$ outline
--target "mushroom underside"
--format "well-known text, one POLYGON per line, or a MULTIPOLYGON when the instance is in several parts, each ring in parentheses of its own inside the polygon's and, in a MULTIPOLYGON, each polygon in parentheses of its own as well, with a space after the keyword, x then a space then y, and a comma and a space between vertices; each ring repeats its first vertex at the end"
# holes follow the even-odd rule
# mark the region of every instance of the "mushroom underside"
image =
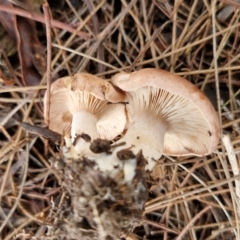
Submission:
POLYGON ((98 137, 104 139, 112 139, 118 135, 121 134, 124 129, 126 122, 125 110, 125 106, 118 104, 108 104, 108 101, 99 99, 89 93, 85 91, 70 91, 66 89, 51 94, 50 117, 51 121, 49 127, 52 130, 57 132, 61 134, 71 133, 74 138, 75 134, 84 133, 91 135, 91 132, 88 131, 92 121, 92 127, 90 128, 95 128, 97 132, 97 136, 95 134, 91 137, 98 137), (81 118, 81 111, 83 115, 81 118))
MULTIPOLYGON (((163 153, 171 155, 186 155, 190 154, 201 155, 208 154, 212 147, 212 132, 213 130, 207 120, 203 115, 201 111, 194 102, 179 95, 172 94, 164 90, 151 87, 144 87, 132 92, 127 92, 127 96, 129 103, 126 107, 131 121, 132 122, 142 121, 144 113, 147 119, 151 118, 148 116, 153 116, 156 120, 154 124, 150 121, 146 131, 150 131, 151 135, 161 135, 156 124, 164 122, 166 125, 166 132, 164 136, 163 153)), ((146 144, 154 144, 153 140, 158 138, 154 137, 151 142, 151 139, 146 140, 146 144)), ((143 129, 139 129, 138 135, 142 133, 143 129)))

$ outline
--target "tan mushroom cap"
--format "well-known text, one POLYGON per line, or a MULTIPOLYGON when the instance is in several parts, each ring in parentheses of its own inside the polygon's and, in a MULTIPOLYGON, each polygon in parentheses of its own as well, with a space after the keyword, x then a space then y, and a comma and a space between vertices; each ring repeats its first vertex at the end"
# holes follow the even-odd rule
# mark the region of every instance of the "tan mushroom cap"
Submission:
MULTIPOLYGON (((71 128, 72 120, 72 116, 74 111, 87 111, 92 112, 94 116, 100 115, 108 105, 108 102, 116 103, 124 100, 126 95, 122 92, 118 91, 107 81, 87 73, 78 73, 73 76, 64 77, 57 80, 51 84, 50 95, 50 123, 49 128, 54 131, 61 133, 69 133, 71 128)), ((120 113, 118 114, 122 117, 119 119, 123 121, 122 125, 118 123, 117 124, 114 135, 117 133, 120 134, 124 127, 125 123, 125 111, 123 107, 122 114, 120 113)), ((45 93, 44 102, 44 106, 46 106, 46 95, 45 93)), ((46 107, 44 107, 44 115, 46 118, 46 107)), ((103 130, 107 123, 101 125, 103 130)), ((111 124, 115 126, 113 122, 111 124)), ((109 138, 112 136, 109 134, 109 138)), ((86 118, 86 123, 88 120, 86 118)), ((101 137, 101 131, 100 134, 101 137)))
POLYGON ((51 84, 51 94, 55 92, 64 90, 69 89, 73 91, 85 91, 89 93, 97 98, 102 100, 106 100, 110 102, 115 103, 123 101, 125 98, 125 96, 123 92, 117 92, 117 90, 106 80, 104 80, 96 76, 86 73, 78 73, 73 76, 69 76, 61 78, 57 80, 51 84))
MULTIPOLYGON (((175 156, 188 155, 206 155, 212 153, 216 148, 219 141, 220 129, 219 119, 209 99, 195 86, 184 78, 178 76, 163 70, 147 68, 129 74, 127 73, 120 73, 113 76, 111 82, 122 90, 126 92, 129 102, 135 104, 135 108, 143 103, 145 109, 149 109, 158 113, 166 124, 167 128, 164 138, 163 154, 166 154, 175 156), (143 99, 137 100, 138 96, 136 95, 141 95, 143 99)), ((130 104, 128 104, 126 109, 130 108, 130 104)))

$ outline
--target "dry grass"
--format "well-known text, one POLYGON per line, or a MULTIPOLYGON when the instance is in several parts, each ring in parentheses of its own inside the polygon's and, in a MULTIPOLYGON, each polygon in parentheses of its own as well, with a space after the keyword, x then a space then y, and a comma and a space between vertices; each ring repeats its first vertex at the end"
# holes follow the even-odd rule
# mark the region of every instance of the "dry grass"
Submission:
MULTIPOLYGON (((89 40, 82 39, 79 35, 58 29, 52 30, 52 59, 51 63, 53 79, 78 72, 86 71, 107 79, 119 71, 129 71, 150 67, 161 68, 183 76, 203 90, 213 100, 220 117, 222 129, 221 141, 216 151, 209 156, 202 158, 191 157, 179 158, 163 156, 156 171, 155 182, 149 184, 151 198, 146 204, 142 225, 135 229, 135 234, 128 239, 172 239, 201 240, 240 239, 240 198, 239 189, 240 113, 239 82, 240 58, 240 37, 239 4, 233 1, 181 0, 177 1, 161 0, 120 0, 112 1, 85 0, 79 6, 73 5, 75 1, 66 0, 64 10, 52 8, 52 17, 90 35, 89 40)), ((18 235, 19 239, 40 238, 47 228, 44 223, 53 203, 57 207, 64 201, 65 193, 58 185, 59 176, 53 173, 48 159, 56 156, 58 149, 53 143, 47 145, 45 139, 25 131, 17 124, 16 119, 44 127, 42 111, 42 99, 38 94, 38 90, 46 88, 46 80, 43 79, 42 84, 36 87, 24 87, 17 84, 8 86, 8 82, 2 82, 0 92, 0 189, 0 238, 6 240, 13 239, 18 235), (48 158, 44 153, 48 152, 48 158)), ((19 67, 9 65, 16 78, 20 78, 19 67)))

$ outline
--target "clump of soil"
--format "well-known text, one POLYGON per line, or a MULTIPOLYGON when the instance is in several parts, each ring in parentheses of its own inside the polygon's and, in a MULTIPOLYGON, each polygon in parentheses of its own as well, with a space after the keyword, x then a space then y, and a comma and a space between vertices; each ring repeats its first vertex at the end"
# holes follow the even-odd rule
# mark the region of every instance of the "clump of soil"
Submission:
POLYGON ((60 183, 66 193, 67 197, 61 207, 61 209, 53 207, 49 216, 46 221, 55 223, 49 226, 46 236, 50 239, 80 239, 84 240, 101 239, 116 239, 123 238, 135 228, 140 222, 143 212, 143 207, 148 195, 145 180, 144 168, 143 168, 145 160, 140 152, 137 156, 138 166, 134 179, 131 183, 125 183, 123 173, 120 168, 118 175, 114 179, 108 174, 94 169, 94 163, 84 158, 75 161, 61 158, 57 159, 51 159, 53 171, 56 171, 61 178, 60 183))

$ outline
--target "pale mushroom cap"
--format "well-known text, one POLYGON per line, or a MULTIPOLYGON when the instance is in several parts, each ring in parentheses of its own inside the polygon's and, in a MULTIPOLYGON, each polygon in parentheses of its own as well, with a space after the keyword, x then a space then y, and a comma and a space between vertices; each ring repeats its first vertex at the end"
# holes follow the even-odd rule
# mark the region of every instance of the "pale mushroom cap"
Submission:
POLYGON ((86 91, 90 93, 99 99, 106 100, 112 103, 117 103, 125 100, 125 94, 122 92, 118 91, 114 88, 112 84, 111 84, 107 81, 93 75, 84 73, 79 73, 74 75, 74 78, 72 84, 72 90, 77 89, 82 91, 86 91))
MULTIPOLYGON (((60 78, 51 84, 50 95, 50 123, 49 128, 61 134, 64 133, 69 133, 71 128, 72 118, 73 113, 77 111, 83 111, 92 112, 95 116, 101 115, 104 110, 108 107, 108 102, 117 102, 125 100, 125 93, 116 91, 112 85, 107 81, 87 73, 79 73, 72 76, 60 78)), ((114 122, 110 122, 108 125, 116 130, 112 135, 110 134, 109 138, 114 138, 116 133, 120 134, 124 128, 125 122, 121 123, 116 123, 116 127, 114 122)), ((121 119, 125 119, 125 111, 123 110, 117 114, 121 115, 121 119)), ((44 106, 46 106, 46 95, 45 93, 44 102, 44 106)), ((44 107, 44 115, 46 118, 46 107, 44 107)), ((105 124, 101 124, 103 130, 104 128, 105 124)))
POLYGON ((179 156, 184 155, 205 155, 209 154, 216 149, 219 140, 220 130, 220 126, 218 117, 212 105, 206 96, 194 85, 185 79, 160 69, 143 69, 130 74, 126 73, 120 73, 115 75, 111 81, 114 85, 125 91, 129 100, 129 104, 127 106, 127 110, 134 115, 134 111, 142 112, 140 111, 145 110, 157 116, 167 124, 167 130, 164 139, 164 154, 179 156))

